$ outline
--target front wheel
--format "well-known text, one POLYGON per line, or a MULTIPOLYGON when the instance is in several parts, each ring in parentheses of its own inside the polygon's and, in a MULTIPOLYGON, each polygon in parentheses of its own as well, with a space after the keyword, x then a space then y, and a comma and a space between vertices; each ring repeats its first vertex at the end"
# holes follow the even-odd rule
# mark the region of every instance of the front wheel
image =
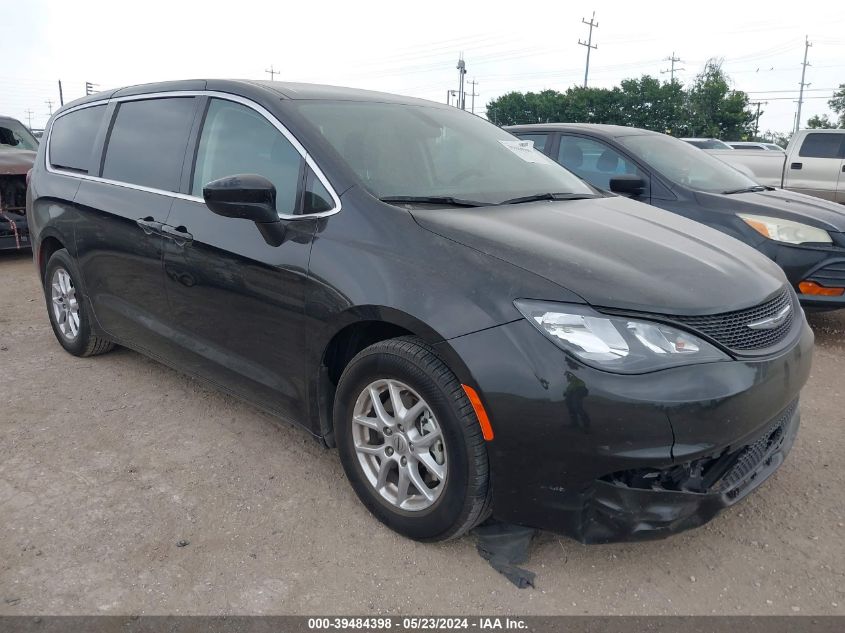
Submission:
POLYGON ((334 418, 341 460, 350 483, 365 506, 381 521, 399 533, 414 539, 426 541, 442 540, 460 536, 485 518, 489 512, 490 498, 488 457, 481 430, 472 407, 456 377, 428 345, 412 336, 378 342, 360 352, 345 369, 338 385, 334 408, 334 418))

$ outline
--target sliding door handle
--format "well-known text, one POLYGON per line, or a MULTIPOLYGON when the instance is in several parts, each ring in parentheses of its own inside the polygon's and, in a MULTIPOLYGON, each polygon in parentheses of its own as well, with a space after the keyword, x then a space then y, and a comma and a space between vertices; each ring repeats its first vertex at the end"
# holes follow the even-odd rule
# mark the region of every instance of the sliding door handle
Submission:
POLYGON ((161 231, 164 236, 174 240, 174 241, 178 246, 182 246, 189 244, 193 241, 193 237, 184 226, 174 227, 165 224, 161 226, 161 231))
POLYGON ((136 220, 136 224, 143 230, 146 235, 157 234, 161 235, 162 223, 156 221, 150 216, 147 217, 136 220))

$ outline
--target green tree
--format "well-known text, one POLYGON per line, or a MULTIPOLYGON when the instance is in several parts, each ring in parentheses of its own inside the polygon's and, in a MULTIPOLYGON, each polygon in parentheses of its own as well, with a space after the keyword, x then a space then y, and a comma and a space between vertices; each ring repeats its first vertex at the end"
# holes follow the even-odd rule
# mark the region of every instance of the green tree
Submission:
POLYGON ((838 126, 845 128, 845 83, 839 85, 839 88, 835 91, 832 99, 828 101, 829 107, 836 113, 839 118, 838 126))
POLYGON ((695 79, 687 94, 687 115, 682 121, 683 134, 691 136, 739 139, 753 134, 753 124, 756 114, 749 109, 749 99, 747 93, 732 89, 730 80, 722 68, 720 60, 712 59, 706 63, 704 70, 695 79))
POLYGON ((822 115, 816 115, 808 119, 807 124, 807 128, 812 129, 829 129, 836 128, 837 126, 836 122, 830 120, 829 115, 826 114, 822 115))

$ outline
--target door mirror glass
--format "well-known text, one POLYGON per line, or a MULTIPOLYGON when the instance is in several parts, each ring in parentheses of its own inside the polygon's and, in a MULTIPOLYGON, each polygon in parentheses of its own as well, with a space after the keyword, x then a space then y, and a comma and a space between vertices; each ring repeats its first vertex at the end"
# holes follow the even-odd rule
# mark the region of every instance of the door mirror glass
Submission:
POLYGON ((636 197, 642 195, 646 187, 645 181, 641 176, 630 174, 624 174, 611 177, 609 183, 609 188, 611 192, 636 197))
POLYGON ((259 223, 278 222, 279 218, 276 209, 276 188, 268 179, 256 174, 241 174, 228 176, 208 183, 203 187, 203 198, 209 209, 216 214, 226 217, 246 219, 259 223))

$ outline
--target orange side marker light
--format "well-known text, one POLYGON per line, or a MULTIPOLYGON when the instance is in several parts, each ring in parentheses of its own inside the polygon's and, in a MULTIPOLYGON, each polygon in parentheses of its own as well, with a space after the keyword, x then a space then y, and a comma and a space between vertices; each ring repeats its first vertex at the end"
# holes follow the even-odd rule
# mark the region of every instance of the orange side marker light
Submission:
POLYGON ((486 441, 490 441, 494 439, 494 433, 489 418, 477 393, 471 386, 461 384, 477 416, 482 432, 482 436, 486 441))
POLYGON ((845 288, 839 287, 826 287, 811 281, 803 281, 799 283, 799 289, 802 294, 822 296, 842 296, 845 292, 845 288))

